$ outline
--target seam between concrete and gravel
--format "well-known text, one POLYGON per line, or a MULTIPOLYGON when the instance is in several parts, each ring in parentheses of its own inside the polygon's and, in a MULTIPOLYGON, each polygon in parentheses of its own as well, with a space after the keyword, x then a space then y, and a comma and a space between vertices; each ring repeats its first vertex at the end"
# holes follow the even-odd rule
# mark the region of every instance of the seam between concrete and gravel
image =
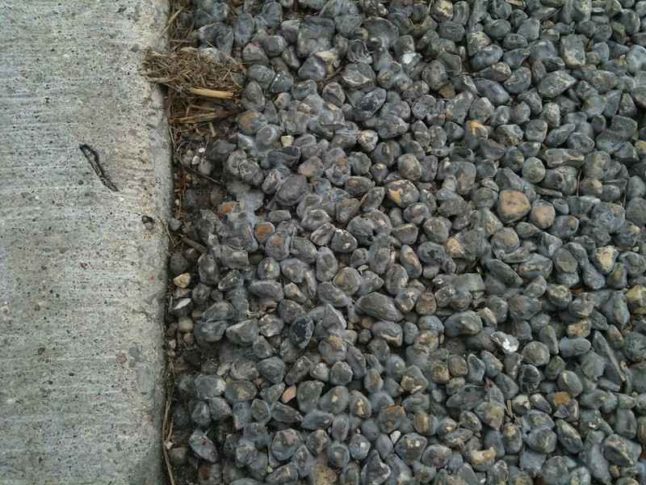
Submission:
POLYGON ((166 281, 167 237, 164 225, 171 204, 170 152, 161 94, 139 74, 144 48, 161 44, 167 6, 164 0, 87 1, 7 0, 3 3, 3 27, 0 37, 0 80, 4 88, 0 101, 1 136, 0 153, 0 415, 0 484, 161 484, 160 422, 163 400, 162 321, 166 281), (115 193, 103 184, 80 149, 82 143, 95 149, 107 177, 117 186, 115 193), (141 222, 144 215, 157 220, 150 230, 141 222))

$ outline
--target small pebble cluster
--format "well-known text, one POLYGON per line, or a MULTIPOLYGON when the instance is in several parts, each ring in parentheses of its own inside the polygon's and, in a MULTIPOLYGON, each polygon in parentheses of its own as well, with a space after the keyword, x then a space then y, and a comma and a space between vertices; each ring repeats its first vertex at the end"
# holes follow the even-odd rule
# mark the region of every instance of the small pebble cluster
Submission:
POLYGON ((189 188, 185 201, 192 217, 170 225, 193 245, 170 256, 173 287, 168 331, 181 372, 176 381, 168 456, 187 483, 286 484, 639 484, 646 478, 646 303, 646 1, 624 0, 357 0, 297 0, 233 2, 197 0, 193 18, 201 48, 218 59, 234 58, 245 64, 246 72, 234 134, 186 154, 182 162, 208 177, 223 178, 227 193, 189 188))

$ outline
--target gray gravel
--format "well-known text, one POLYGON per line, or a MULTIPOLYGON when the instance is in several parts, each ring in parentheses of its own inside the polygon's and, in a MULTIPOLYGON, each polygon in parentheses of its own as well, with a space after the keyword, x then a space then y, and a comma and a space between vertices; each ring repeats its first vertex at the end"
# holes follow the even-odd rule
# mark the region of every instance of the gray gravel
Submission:
POLYGON ((241 59, 248 69, 233 135, 187 151, 181 163, 226 182, 227 191, 195 183, 184 196, 189 217, 170 225, 205 248, 174 252, 170 264, 174 285, 168 333, 179 373, 174 398, 171 459, 188 483, 249 485, 262 483, 367 484, 534 484, 644 483, 646 427, 646 1, 534 0, 410 1, 291 0, 243 3, 197 0, 193 18, 199 43, 216 57, 241 59))

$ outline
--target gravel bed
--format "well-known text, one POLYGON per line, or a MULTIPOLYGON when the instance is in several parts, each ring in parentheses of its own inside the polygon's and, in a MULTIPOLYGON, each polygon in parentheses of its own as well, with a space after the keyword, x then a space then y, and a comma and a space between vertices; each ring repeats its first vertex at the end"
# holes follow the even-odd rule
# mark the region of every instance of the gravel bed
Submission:
POLYGON ((254 485, 267 484, 638 484, 646 480, 646 272, 646 0, 478 0, 456 1, 300 0, 228 2, 197 0, 192 16, 201 48, 220 61, 231 56, 247 65, 239 112, 230 135, 185 151, 181 162, 195 172, 225 182, 221 187, 196 176, 183 197, 184 220, 172 220, 169 227, 193 243, 171 254, 172 295, 167 331, 177 373, 168 453, 179 483, 254 485))

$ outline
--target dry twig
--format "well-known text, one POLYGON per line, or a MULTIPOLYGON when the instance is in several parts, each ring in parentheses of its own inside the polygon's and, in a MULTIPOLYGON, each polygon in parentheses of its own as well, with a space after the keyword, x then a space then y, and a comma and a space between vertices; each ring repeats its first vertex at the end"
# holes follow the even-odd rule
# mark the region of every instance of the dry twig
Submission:
POLYGON ((193 124, 213 121, 226 118, 232 114, 232 112, 222 111, 223 112, 202 113, 190 114, 192 115, 173 117, 168 120, 172 124, 193 124))
POLYGON ((190 88, 189 91, 193 94, 204 97, 219 99, 231 99, 235 97, 235 93, 231 91, 225 91, 217 90, 202 88, 190 88))
POLYGON ((178 16, 185 10, 185 6, 180 5, 170 16, 166 24, 166 25, 162 31, 159 36, 161 38, 171 29, 174 25, 175 27, 178 16))
POLYGON ((169 421, 170 410, 171 404, 171 400, 169 396, 167 396, 164 415, 163 421, 162 434, 162 451, 170 485, 176 485, 172 468, 168 454, 168 449, 167 451, 166 444, 167 440, 170 436, 169 421))

